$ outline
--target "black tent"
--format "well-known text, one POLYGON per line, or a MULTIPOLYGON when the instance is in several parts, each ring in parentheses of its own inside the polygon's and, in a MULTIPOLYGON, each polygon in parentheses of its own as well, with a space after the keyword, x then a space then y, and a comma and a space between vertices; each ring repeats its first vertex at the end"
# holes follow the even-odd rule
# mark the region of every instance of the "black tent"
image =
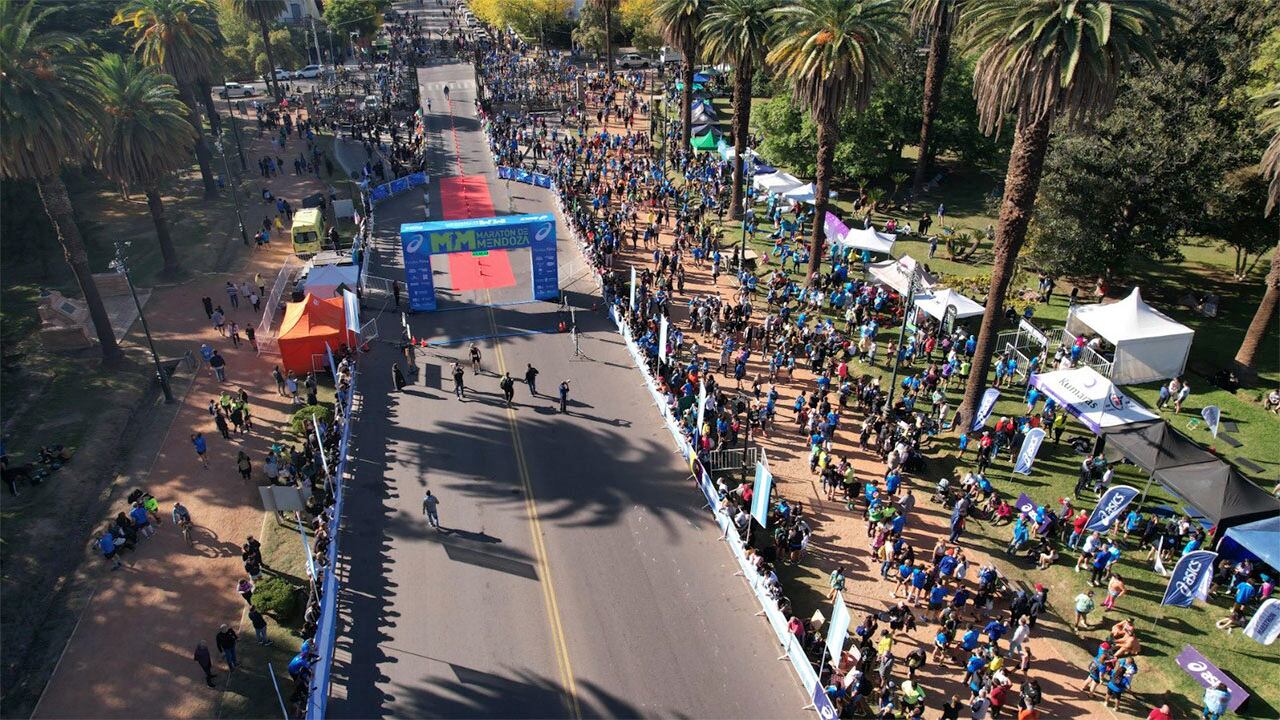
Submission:
POLYGON ((1149 473, 1168 468, 1213 461, 1221 462, 1217 457, 1177 431, 1164 420, 1141 424, 1132 424, 1104 430, 1102 434, 1106 439, 1106 455, 1115 461, 1120 456, 1149 473))
POLYGON ((1216 525, 1219 533, 1230 527, 1280 514, 1280 501, 1238 473, 1231 465, 1204 449, 1164 421, 1140 424, 1132 424, 1104 431, 1106 453, 1112 460, 1122 457, 1151 474, 1151 480, 1160 483, 1216 525))
POLYGON ((1219 459, 1211 461, 1158 469, 1152 478, 1194 507, 1217 526, 1217 532, 1220 536, 1227 528, 1280 515, 1280 501, 1235 471, 1230 465, 1219 459))

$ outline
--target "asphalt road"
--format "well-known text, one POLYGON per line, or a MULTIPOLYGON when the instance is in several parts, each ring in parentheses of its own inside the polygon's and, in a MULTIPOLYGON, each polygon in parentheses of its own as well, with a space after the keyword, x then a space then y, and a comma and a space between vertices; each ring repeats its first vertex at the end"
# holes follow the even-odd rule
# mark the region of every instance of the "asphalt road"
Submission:
MULTIPOLYGON (((466 401, 455 399, 448 367, 455 358, 466 367, 467 341, 419 351, 420 376, 403 392, 392 391, 390 366, 397 353, 389 343, 377 343, 362 364, 354 482, 349 486, 343 537, 343 617, 330 713, 333 717, 800 717, 806 700, 774 643, 732 561, 620 340, 597 309, 576 250, 561 239, 561 283, 577 306, 582 350, 589 360, 575 359, 568 334, 530 334, 479 340, 484 366, 479 376, 467 371, 466 401), (539 368, 537 398, 520 382, 514 408, 505 408, 496 379, 504 368, 520 379, 528 362, 539 368), (420 503, 426 488, 440 497, 441 532, 429 528, 420 503), (570 413, 560 415, 551 396, 561 379, 571 379, 570 413)), ((531 303, 527 251, 514 251, 511 260, 517 280, 515 288, 451 293, 445 263, 438 262, 436 282, 445 311, 411 316, 415 336, 441 342, 506 333, 550 330, 558 318, 555 303, 531 303)), ((470 66, 456 64, 419 71, 425 97, 431 97, 433 128, 446 128, 431 167, 456 173, 452 127, 456 127, 464 174, 495 174, 473 109, 474 87, 470 66), (443 112, 446 81, 455 102, 453 123, 443 112)), ((378 211, 377 274, 401 279, 398 224, 423 218, 422 196, 412 192, 386 202, 378 211)), ((489 181, 497 213, 547 211, 554 207, 546 191, 517 185, 510 206, 504 182, 489 181)), ((398 336, 399 314, 388 308, 378 323, 384 339, 398 336)), ((431 184, 432 217, 439 217, 439 200, 431 184)))

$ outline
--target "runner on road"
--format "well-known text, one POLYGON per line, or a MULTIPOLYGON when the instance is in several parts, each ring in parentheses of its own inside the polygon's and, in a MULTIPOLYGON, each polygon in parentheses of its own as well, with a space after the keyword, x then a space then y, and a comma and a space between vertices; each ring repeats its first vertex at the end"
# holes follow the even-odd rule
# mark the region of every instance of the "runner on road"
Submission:
POLYGON ((569 380, 564 380, 559 386, 560 410, 561 413, 567 413, 567 403, 569 392, 569 380))
POLYGON ((423 500, 423 512, 426 516, 430 525, 437 530, 441 530, 437 508, 439 504, 438 498, 432 494, 431 490, 427 490, 423 500))
POLYGON ((526 383, 530 391, 531 395, 536 396, 538 395, 536 388, 536 378, 539 372, 531 363, 528 363, 525 375, 526 383))
POLYGON ((473 370, 473 374, 478 374, 481 368, 481 351, 475 343, 472 343, 470 347, 470 357, 473 370))
POLYGON ((504 374, 499 383, 508 407, 512 402, 514 394, 514 380, 509 373, 504 373, 504 374))
POLYGON ((465 374, 459 363, 455 362, 452 365, 452 374, 454 381, 454 391, 456 396, 459 400, 463 400, 464 390, 464 380, 465 374))

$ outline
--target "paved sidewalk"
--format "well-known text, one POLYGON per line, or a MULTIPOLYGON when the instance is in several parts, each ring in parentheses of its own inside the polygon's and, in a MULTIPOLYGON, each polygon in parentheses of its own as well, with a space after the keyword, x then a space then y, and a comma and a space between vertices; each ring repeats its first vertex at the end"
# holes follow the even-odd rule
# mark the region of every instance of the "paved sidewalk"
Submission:
MULTIPOLYGON (((259 272, 268 288, 292 245, 273 231, 273 241, 266 249, 242 251, 235 273, 200 275, 179 286, 155 291, 147 308, 150 328, 158 343, 180 346, 196 353, 202 342, 219 350, 227 360, 228 381, 220 384, 204 368, 188 391, 148 475, 140 481, 160 502, 164 523, 155 535, 124 556, 125 567, 115 572, 95 553, 102 577, 35 711, 38 717, 215 717, 220 693, 242 673, 264 673, 266 668, 247 665, 230 675, 216 650, 214 636, 222 622, 238 628, 246 605, 234 589, 238 579, 244 576, 239 547, 248 535, 260 536, 264 520, 257 488, 269 444, 286 432, 290 403, 276 395, 270 372, 275 358, 258 356, 245 340, 238 349, 214 330, 201 305, 202 296, 212 297, 242 329, 261 320, 242 299, 238 310, 229 305, 225 282, 252 282, 259 272), (241 389, 248 391, 255 428, 228 441, 221 438, 205 406, 221 392, 241 389), (193 547, 188 547, 167 517, 174 502, 179 500, 190 510, 195 526, 193 547), (209 644, 218 676, 216 689, 208 688, 191 654, 200 639, 209 644), (245 483, 235 469, 238 450, 248 451, 254 463, 255 483, 245 483), (201 467, 189 438, 193 432, 202 432, 209 444, 209 469, 201 467)), ((250 131, 242 135, 249 164, 245 221, 250 237, 273 208, 262 204, 260 192, 264 184, 299 210, 301 197, 324 190, 328 182, 311 176, 286 175, 266 180, 257 173, 256 160, 269 146, 250 131)), ((284 151, 272 149, 290 167, 306 141, 291 134, 284 151)), ((222 235, 238 235, 234 216, 227 218, 222 235)), ((240 634, 241 647, 253 639, 247 624, 240 634)), ((273 663, 288 663, 284 651, 277 651, 273 663)), ((118 497, 111 514, 124 509, 124 498, 118 497)))

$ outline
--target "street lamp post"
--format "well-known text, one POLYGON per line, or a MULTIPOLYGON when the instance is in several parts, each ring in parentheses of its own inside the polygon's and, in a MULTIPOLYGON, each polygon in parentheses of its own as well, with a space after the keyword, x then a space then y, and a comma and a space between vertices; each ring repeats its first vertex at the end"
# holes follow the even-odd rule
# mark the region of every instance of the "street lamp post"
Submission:
POLYGON ((223 80, 223 86, 225 95, 224 100, 226 101, 228 109, 228 122, 232 127, 233 135, 236 141, 238 154, 241 166, 242 172, 247 171, 247 164, 243 149, 237 124, 235 120, 234 107, 231 101, 229 93, 226 93, 226 79, 224 75, 223 80))
POLYGON ((249 246, 249 240, 244 223, 236 181, 231 175, 230 167, 227 159, 222 136, 220 134, 215 142, 222 157, 228 185, 230 186, 240 234, 244 245, 249 246))
POLYGON ((109 266, 124 276, 131 293, 153 360, 156 376, 159 382, 166 403, 171 404, 175 401, 168 378, 163 369, 162 364, 157 352, 141 305, 134 285, 131 279, 125 255, 125 247, 129 244, 118 241, 115 244, 115 257, 109 266))
POLYGON ((909 279, 909 285, 903 311, 903 319, 899 331, 897 350, 894 355, 892 375, 885 406, 886 411, 891 408, 893 399, 897 386, 897 380, 899 372, 899 359, 902 354, 902 346, 905 334, 905 330, 909 317, 908 313, 912 312, 914 297, 920 282, 918 266, 913 266, 909 279))

